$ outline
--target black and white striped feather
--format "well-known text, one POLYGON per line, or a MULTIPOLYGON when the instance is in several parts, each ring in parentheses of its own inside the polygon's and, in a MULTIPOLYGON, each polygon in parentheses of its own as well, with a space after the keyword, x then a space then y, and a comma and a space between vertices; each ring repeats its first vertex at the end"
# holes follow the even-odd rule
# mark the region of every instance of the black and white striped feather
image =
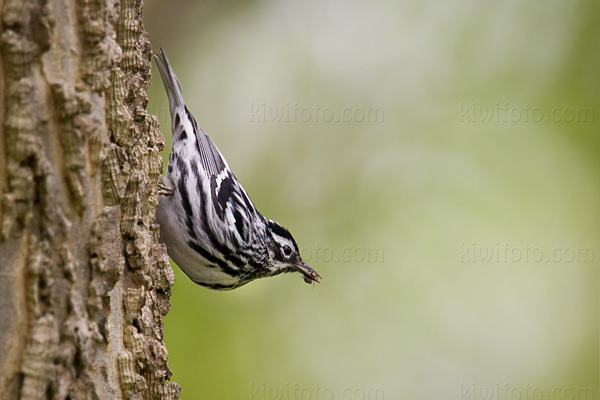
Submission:
POLYGON ((180 85, 163 50, 155 58, 168 96, 172 123, 173 145, 164 182, 174 190, 171 196, 159 196, 156 219, 160 226, 161 241, 166 244, 169 256, 192 280, 200 285, 219 290, 233 289, 258 278, 296 271, 303 273, 306 283, 318 282, 320 276, 301 260, 298 247, 289 231, 277 223, 262 216, 257 210, 247 194, 230 169, 226 161, 211 139, 198 125, 195 119, 186 107, 180 85))

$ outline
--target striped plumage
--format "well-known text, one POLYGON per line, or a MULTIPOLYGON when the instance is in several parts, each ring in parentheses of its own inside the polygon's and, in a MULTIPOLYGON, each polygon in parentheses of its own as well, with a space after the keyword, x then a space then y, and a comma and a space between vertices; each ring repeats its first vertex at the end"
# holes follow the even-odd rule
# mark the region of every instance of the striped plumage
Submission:
POLYGON ((295 271, 302 273, 307 283, 318 282, 320 276, 301 260, 297 244, 287 229, 260 214, 241 185, 235 177, 224 158, 212 141, 203 131, 185 105, 181 88, 163 50, 155 58, 168 96, 172 123, 173 146, 164 180, 165 189, 159 197, 156 217, 160 227, 161 241, 166 244, 169 256, 197 284, 216 290, 231 290, 255 279, 295 271))

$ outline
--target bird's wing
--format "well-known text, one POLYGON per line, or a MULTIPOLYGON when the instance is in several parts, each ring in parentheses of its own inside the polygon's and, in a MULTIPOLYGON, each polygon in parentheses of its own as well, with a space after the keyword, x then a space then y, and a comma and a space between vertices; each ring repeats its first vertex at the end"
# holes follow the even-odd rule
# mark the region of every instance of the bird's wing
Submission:
MULTIPOLYGON (((238 235, 238 240, 242 242, 248 242, 255 229, 254 225, 262 220, 257 210, 242 186, 231 171, 226 161, 209 136, 200 128, 191 112, 186 107, 181 88, 164 51, 161 49, 159 54, 154 55, 169 99, 174 143, 187 138, 192 130, 196 139, 197 148, 187 148, 197 154, 185 154, 184 158, 191 163, 199 159, 199 165, 191 165, 191 172, 199 179, 206 179, 207 186, 204 188, 210 197, 211 203, 204 203, 205 212, 219 218, 207 218, 203 223, 212 234, 210 239, 214 246, 219 246, 222 252, 227 254, 223 245, 229 241, 225 238, 238 235), (211 226, 210 221, 216 222, 221 221, 218 226, 211 226)), ((208 199, 197 199, 202 203, 208 199)), ((185 169, 185 164, 179 169, 185 169)), ((197 232, 198 236, 203 233, 197 232)))
POLYGON ((189 122, 196 138, 201 163, 209 178, 216 176, 229 169, 227 163, 211 139, 198 125, 195 119, 186 107, 181 88, 176 76, 172 69, 165 52, 161 49, 159 54, 155 55, 160 74, 168 96, 174 136, 174 141, 179 140, 181 138, 187 138, 186 123, 189 122), (185 132, 185 136, 181 135, 185 132))

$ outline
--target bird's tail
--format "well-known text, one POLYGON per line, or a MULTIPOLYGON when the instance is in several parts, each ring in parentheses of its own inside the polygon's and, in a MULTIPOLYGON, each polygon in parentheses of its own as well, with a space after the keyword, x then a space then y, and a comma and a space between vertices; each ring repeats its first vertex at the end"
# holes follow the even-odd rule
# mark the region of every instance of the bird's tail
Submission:
POLYGON ((155 54, 155 57, 164 86, 168 96, 171 115, 173 115, 175 109, 185 106, 184 100, 181 88, 176 76, 173 71, 164 50, 160 49, 160 54, 155 54))

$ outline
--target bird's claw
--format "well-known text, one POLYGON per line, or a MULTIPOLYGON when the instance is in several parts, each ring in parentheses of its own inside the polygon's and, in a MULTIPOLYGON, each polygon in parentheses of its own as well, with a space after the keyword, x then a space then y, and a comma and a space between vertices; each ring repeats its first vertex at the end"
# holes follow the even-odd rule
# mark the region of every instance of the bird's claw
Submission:
POLYGON ((159 182, 158 189, 158 195, 168 196, 172 196, 173 195, 175 190, 174 188, 167 185, 161 177, 161 181, 159 182))

